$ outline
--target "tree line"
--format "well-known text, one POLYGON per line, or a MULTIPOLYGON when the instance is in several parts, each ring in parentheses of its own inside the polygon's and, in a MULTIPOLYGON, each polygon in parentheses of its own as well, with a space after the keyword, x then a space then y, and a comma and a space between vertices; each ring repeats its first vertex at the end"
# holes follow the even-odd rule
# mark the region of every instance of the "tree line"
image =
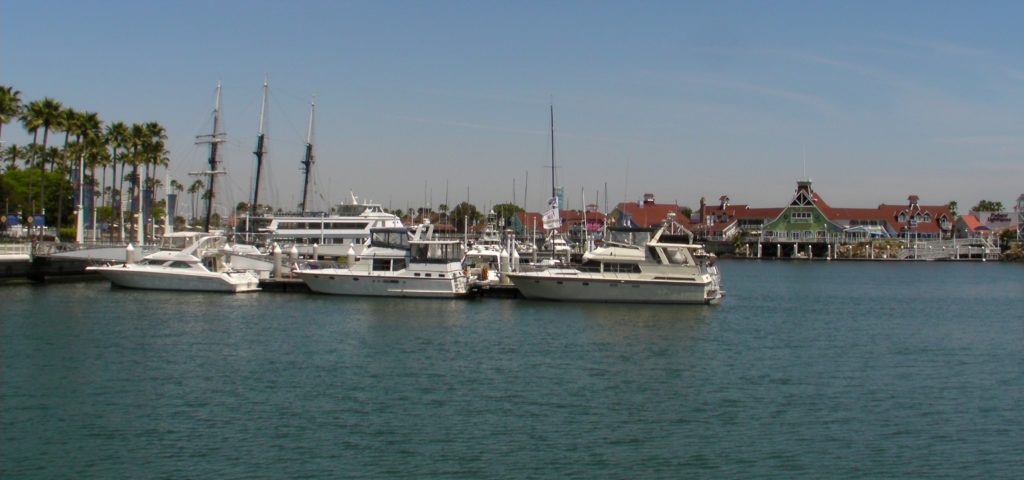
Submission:
MULTIPOLYGON (((98 221, 111 223, 111 229, 129 214, 142 210, 139 202, 152 209, 151 216, 164 213, 163 201, 155 202, 155 190, 164 187, 157 174, 159 168, 166 168, 169 163, 166 129, 156 121, 129 124, 121 121, 105 123, 98 113, 76 110, 51 97, 25 102, 14 87, 0 85, 0 142, 6 126, 17 123, 33 138, 29 144, 21 145, 4 143, 0 155, 0 193, 6 213, 18 215, 22 223, 31 225, 32 217, 42 217, 44 225, 57 227, 58 232, 67 231, 61 228, 74 222, 76 192, 79 188, 79 176, 83 177, 85 196, 91 195, 98 221), (128 212, 122 199, 131 200, 128 212), (81 164, 85 171, 78 172, 81 164)), ((194 199, 206 186, 198 179, 188 189, 194 199)), ((186 187, 172 179, 169 186, 172 192, 181 193, 186 187)), ((126 234, 134 232, 138 225, 131 223, 126 234)))

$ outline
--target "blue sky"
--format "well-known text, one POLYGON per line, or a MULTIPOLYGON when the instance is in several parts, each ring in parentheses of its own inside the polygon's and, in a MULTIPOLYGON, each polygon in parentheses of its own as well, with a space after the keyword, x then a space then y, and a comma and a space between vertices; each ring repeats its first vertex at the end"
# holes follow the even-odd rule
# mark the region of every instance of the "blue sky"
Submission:
MULTIPOLYGON (((310 97, 317 94, 316 153, 317 202, 339 203, 351 193, 396 208, 448 201, 451 206, 466 199, 482 207, 513 200, 539 211, 550 191, 548 105, 554 102, 558 175, 571 208, 579 208, 583 191, 587 201, 614 204, 652 191, 660 201, 696 206, 700 197, 730 196, 733 202, 775 207, 789 201, 797 179, 806 175, 831 205, 854 207, 903 202, 913 193, 930 205, 958 200, 962 210, 984 198, 1010 205, 1024 190, 1024 38, 1022 2, 726 2, 261 1, 177 2, 137 1, 0 1, 0 84, 15 86, 26 102, 48 96, 75 108, 98 112, 105 121, 160 122, 168 129, 172 177, 188 182, 187 172, 203 168, 207 153, 193 138, 209 131, 216 82, 224 82, 224 116, 229 140, 223 158, 229 174, 222 198, 229 205, 248 198, 263 76, 270 81, 268 202, 283 206, 298 204, 301 185, 300 168, 310 97)), ((18 125, 7 126, 3 139, 17 144, 28 140, 18 125)))

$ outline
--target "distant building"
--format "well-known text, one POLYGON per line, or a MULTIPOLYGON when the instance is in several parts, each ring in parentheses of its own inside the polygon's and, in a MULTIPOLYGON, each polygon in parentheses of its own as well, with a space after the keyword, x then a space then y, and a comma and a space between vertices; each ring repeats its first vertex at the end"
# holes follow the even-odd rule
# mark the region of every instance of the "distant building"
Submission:
POLYGON ((731 205, 727 196, 721 196, 719 206, 701 206, 699 231, 706 232, 707 238, 714 240, 727 240, 738 234, 759 238, 761 241, 779 243, 812 242, 829 242, 850 243, 876 238, 904 238, 937 239, 951 237, 954 227, 954 219, 948 205, 921 205, 917 195, 909 195, 906 204, 882 204, 875 208, 839 208, 830 206, 813 188, 811 180, 800 180, 797 185, 793 198, 787 206, 782 208, 752 208, 746 205, 731 205))
POLYGON ((657 204, 654 193, 645 193, 641 202, 627 202, 619 203, 608 215, 608 223, 619 227, 638 228, 647 228, 659 226, 667 219, 671 217, 676 222, 687 228, 691 227, 691 221, 678 204, 657 204))
MULTIPOLYGON (((1012 231, 1017 232, 1020 227, 1020 213, 1019 208, 1014 208, 1018 210, 1016 214, 1004 211, 1000 212, 971 211, 957 219, 957 236, 971 237, 982 236, 999 235, 1006 231, 1012 231)), ((1021 198, 1017 200, 1020 202, 1021 198)))

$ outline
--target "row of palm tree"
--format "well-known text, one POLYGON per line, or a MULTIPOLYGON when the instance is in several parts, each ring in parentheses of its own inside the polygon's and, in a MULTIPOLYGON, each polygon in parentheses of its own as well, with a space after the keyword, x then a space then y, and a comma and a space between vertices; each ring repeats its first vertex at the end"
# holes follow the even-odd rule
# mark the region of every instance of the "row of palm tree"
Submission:
MULTIPOLYGON (((85 165, 85 186, 116 219, 123 218, 121 198, 143 199, 152 206, 156 189, 162 186, 156 174, 159 167, 167 167, 169 160, 166 144, 167 137, 165 128, 157 122, 127 124, 123 122, 104 123, 96 112, 77 111, 50 97, 25 103, 21 101, 21 92, 11 87, 0 85, 0 140, 2 140, 3 127, 18 120, 27 133, 32 134, 32 143, 22 146, 15 145, 5 146, 0 153, 0 165, 6 165, 7 171, 21 168, 39 170, 39 206, 32 205, 31 211, 41 213, 47 221, 54 217, 59 230, 63 217, 65 191, 58 196, 56 216, 47 217, 46 175, 60 174, 60 188, 67 184, 77 187, 79 162, 85 165), (59 149, 50 145, 51 133, 64 133, 63 144, 59 149), (97 168, 102 172, 97 183, 97 168), (126 186, 128 197, 124 197, 126 186), (108 187, 108 169, 110 174, 108 187)), ((179 192, 185 190, 182 185, 172 181, 171 188, 179 192)))

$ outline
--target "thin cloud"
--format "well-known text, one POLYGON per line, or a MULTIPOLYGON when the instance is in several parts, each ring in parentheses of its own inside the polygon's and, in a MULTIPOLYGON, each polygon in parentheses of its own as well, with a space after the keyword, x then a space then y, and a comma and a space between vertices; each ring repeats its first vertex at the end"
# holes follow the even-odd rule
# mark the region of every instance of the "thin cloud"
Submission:
POLYGON ((449 121, 408 116, 388 116, 387 118, 423 124, 453 127, 461 128, 509 133, 532 135, 546 134, 546 131, 536 130, 520 129, 490 125, 462 122, 449 121))
POLYGON ((998 56, 994 53, 984 50, 955 43, 946 41, 918 38, 913 38, 904 36, 888 34, 876 34, 875 37, 884 40, 933 53, 950 56, 991 59, 998 56))
POLYGON ((831 112, 836 109, 827 101, 816 95, 786 90, 768 86, 736 80, 720 76, 683 73, 676 73, 671 75, 672 79, 688 83, 758 94, 763 96, 776 98, 813 107, 825 111, 831 112))
POLYGON ((1005 135, 975 135, 971 136, 938 137, 933 140, 937 143, 948 145, 975 146, 993 146, 1000 147, 1024 145, 1024 139, 1015 136, 1005 135))
MULTIPOLYGON (((428 125, 432 125, 479 130, 529 135, 533 136, 550 135, 550 130, 536 130, 520 129, 473 123, 439 120, 407 116, 389 116, 389 118, 428 125)), ((651 146, 668 146, 661 143, 625 138, 600 136, 556 131, 555 135, 559 138, 584 140, 611 143, 651 146)))

